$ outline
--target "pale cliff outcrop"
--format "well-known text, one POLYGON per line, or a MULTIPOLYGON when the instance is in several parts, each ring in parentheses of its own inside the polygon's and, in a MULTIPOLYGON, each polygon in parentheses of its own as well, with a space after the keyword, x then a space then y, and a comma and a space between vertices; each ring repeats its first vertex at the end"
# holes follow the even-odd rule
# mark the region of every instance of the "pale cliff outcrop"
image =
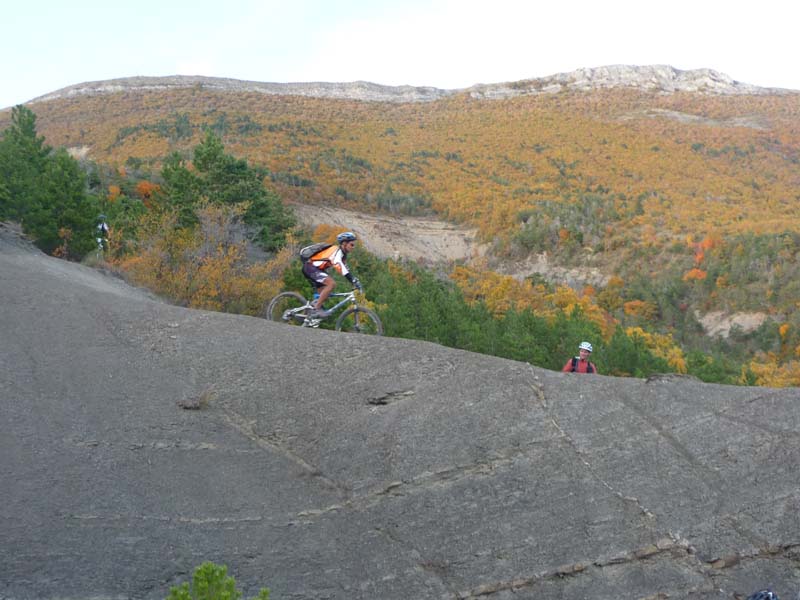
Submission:
POLYGON ((480 84, 461 89, 442 89, 434 87, 390 86, 361 81, 343 83, 319 82, 283 83, 248 81, 226 78, 181 75, 160 77, 140 76, 82 83, 66 87, 32 100, 38 102, 84 95, 108 94, 121 92, 191 88, 236 92, 253 92, 274 95, 287 95, 383 102, 428 102, 457 94, 466 93, 475 98, 498 99, 518 96, 612 88, 630 88, 659 93, 688 92, 725 95, 742 94, 762 95, 796 93, 790 90, 760 87, 736 81, 726 75, 710 69, 681 70, 665 65, 636 66, 628 65, 614 65, 592 68, 582 68, 575 71, 513 82, 480 84))

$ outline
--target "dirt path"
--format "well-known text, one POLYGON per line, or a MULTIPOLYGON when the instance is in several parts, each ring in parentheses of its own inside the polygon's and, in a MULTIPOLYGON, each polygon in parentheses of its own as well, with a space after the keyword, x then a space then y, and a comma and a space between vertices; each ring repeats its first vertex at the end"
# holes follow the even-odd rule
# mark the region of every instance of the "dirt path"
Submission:
POLYGON ((434 219, 414 217, 401 217, 365 214, 333 207, 326 207, 299 205, 291 205, 301 223, 310 228, 323 224, 327 224, 344 227, 353 231, 361 238, 366 249, 382 258, 403 258, 433 262, 471 261, 485 255, 488 245, 476 242, 477 230, 465 228, 434 219))

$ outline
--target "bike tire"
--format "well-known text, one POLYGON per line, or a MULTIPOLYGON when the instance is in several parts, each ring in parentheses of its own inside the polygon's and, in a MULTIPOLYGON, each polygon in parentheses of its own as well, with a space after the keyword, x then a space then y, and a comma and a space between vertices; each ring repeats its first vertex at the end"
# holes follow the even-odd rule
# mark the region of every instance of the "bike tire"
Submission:
POLYGON ((294 315, 294 318, 284 319, 284 313, 288 310, 302 307, 308 304, 307 300, 301 295, 295 292, 287 291, 279 294, 272 299, 267 306, 264 316, 268 320, 276 322, 299 326, 305 321, 307 311, 302 311, 294 315))
POLYGON ((374 335, 383 335, 383 326, 379 317, 372 310, 365 308, 356 306, 348 309, 341 314, 337 320, 335 327, 337 331, 367 334, 374 335))

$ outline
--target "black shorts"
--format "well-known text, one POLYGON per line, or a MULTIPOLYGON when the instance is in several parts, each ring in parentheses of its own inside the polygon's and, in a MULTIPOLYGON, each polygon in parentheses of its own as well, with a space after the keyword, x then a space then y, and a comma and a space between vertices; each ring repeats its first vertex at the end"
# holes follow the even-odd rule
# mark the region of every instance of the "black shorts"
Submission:
POLYGON ((324 285, 325 281, 329 276, 323 271, 317 267, 310 261, 303 264, 302 271, 303 275, 310 281, 315 288, 324 285))

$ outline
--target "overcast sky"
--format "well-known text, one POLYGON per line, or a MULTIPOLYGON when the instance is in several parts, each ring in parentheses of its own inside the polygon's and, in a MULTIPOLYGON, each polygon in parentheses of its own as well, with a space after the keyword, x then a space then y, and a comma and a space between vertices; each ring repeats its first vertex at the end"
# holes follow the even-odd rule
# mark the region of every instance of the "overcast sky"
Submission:
POLYGON ((19 0, 4 3, 1 12, 0 108, 8 107, 77 83, 132 76, 205 75, 266 82, 347 81, 363 80, 383 84, 463 88, 474 84, 511 81, 612 64, 646 65, 665 64, 681 69, 712 68, 747 84, 800 90, 799 43, 800 3, 795 0, 678 0, 667 2, 640 0, 348 0, 137 0, 126 2, 111 0, 19 0))

